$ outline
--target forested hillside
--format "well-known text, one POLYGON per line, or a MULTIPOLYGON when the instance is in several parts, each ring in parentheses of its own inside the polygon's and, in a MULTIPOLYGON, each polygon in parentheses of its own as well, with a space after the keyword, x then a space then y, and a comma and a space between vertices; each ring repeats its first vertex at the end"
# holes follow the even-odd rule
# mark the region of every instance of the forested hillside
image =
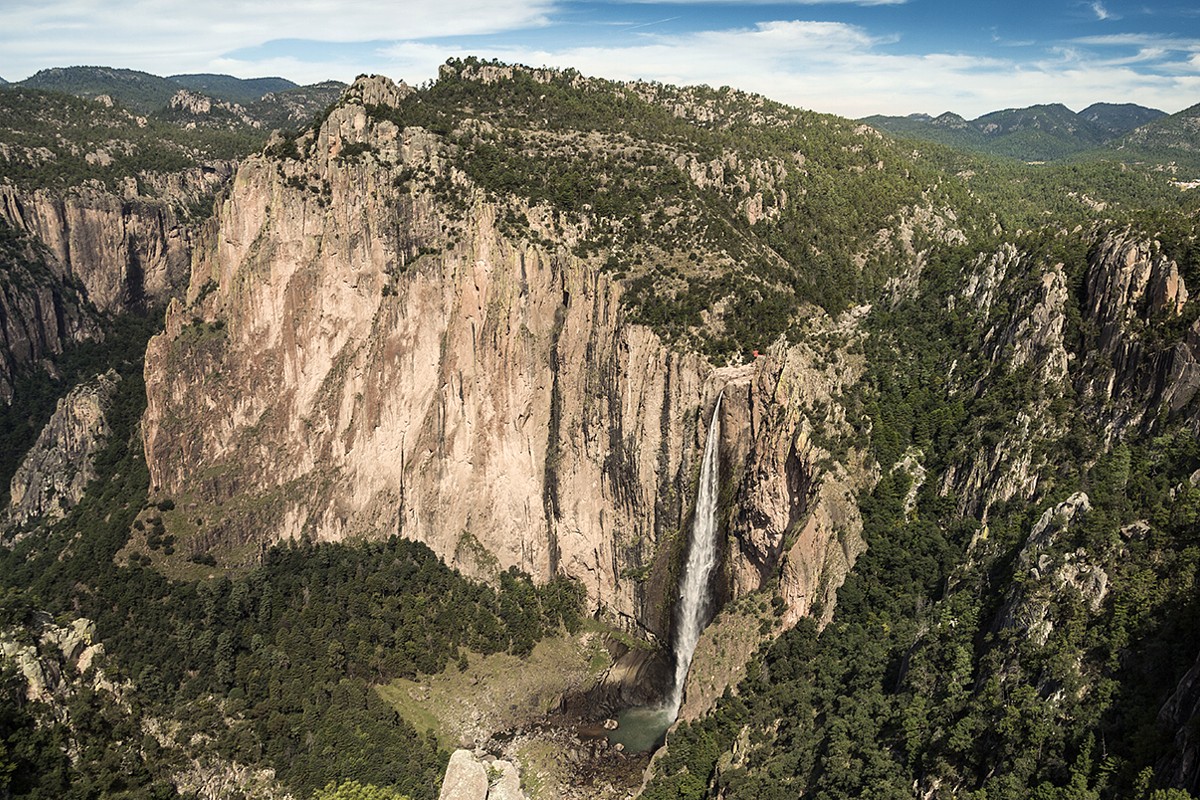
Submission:
POLYGON ((864 118, 864 122, 894 135, 924 142, 932 142, 988 156, 1007 158, 1028 162, 1058 162, 1089 163, 1099 160, 1112 160, 1170 172, 1186 180, 1194 179, 1200 166, 1195 155, 1195 107, 1171 115, 1135 104, 1095 103, 1077 113, 1059 104, 996 111, 969 121, 949 111, 934 118, 922 113, 903 117, 878 115, 864 118))
MULTIPOLYGON (((1167 116, 1127 136, 1136 160, 1111 150, 1043 166, 888 136, 869 126, 731 90, 615 81, 464 59, 418 89, 364 77, 315 119, 272 135, 209 209, 190 212, 198 253, 168 312, 149 303, 101 316, 103 345, 84 339, 21 362, 1 416, 5 486, 45 428, 52 443, 70 387, 106 373, 114 386, 92 483, 63 518, 3 525, 0 541, 0 797, 437 797, 446 763, 446 717, 476 710, 431 708, 426 680, 463 674, 490 654, 526 659, 544 638, 589 642, 606 685, 556 687, 534 717, 513 697, 507 724, 462 745, 516 760, 526 796, 620 797, 650 767, 643 798, 1185 798, 1200 794, 1198 518, 1200 511, 1200 197, 1153 155, 1196 147, 1189 126, 1167 116), (618 509, 651 507, 665 520, 654 541, 626 542, 633 521, 605 519, 614 539, 583 543, 614 575, 562 559, 569 542, 548 541, 546 581, 500 566, 500 557, 540 564, 522 539, 493 554, 481 529, 451 530, 455 571, 402 524, 419 488, 404 471, 416 452, 428 473, 487 474, 488 462, 454 438, 456 408, 472 427, 520 431, 522 451, 478 451, 539 478, 523 512, 553 522, 602 495, 618 509), (693 704, 654 759, 609 748, 576 709, 603 700, 607 712, 665 649, 679 569, 699 468, 695 456, 709 424, 724 425, 716 623, 693 665, 693 704), (332 472, 265 494, 277 448, 320 442, 320 463, 377 446, 369 436, 409 410, 374 395, 418 390, 416 377, 435 387, 432 420, 414 417, 379 460, 402 478, 369 532, 349 528, 356 490, 334 498, 332 472), (178 434, 179 493, 152 486, 153 430, 178 434), (287 493, 319 497, 340 534, 321 542, 297 517, 287 493), (278 381, 261 362, 233 364, 241 350, 277 334, 286 343, 278 381), (570 481, 571 444, 599 462, 596 482, 570 481), (270 410, 307 392, 321 412, 279 421, 270 410), (529 360, 547 339, 548 362, 510 376, 487 359, 529 360), (546 422, 519 406, 519 392, 546 390, 546 422), (271 388, 266 399, 228 382, 237 368, 271 388), (572 368, 592 405, 563 409, 572 368), (465 342, 423 320, 462 316, 465 342), (635 393, 645 374, 664 382, 661 399, 635 393), (639 483, 643 462, 680 477, 639 483), (411 387, 385 383, 413 362, 411 387), (345 312, 354 331, 328 329, 345 312), (725 417, 708 416, 724 389, 725 417)), ((194 126, 55 93, 0 89, 6 184, 25 190, 143 181, 249 151, 250 129, 194 126)), ((48 272, 42 246, 3 226, 4 275, 48 272)), ((1051 106, 1006 124, 1011 134, 1077 124, 1051 106)), ((1094 107, 1095 144, 1145 113, 1094 107)), ((486 521, 479 494, 453 498, 486 521)))
MULTIPOLYGON (((970 255, 941 255, 924 272, 920 291, 876 318, 872 376, 862 389, 882 474, 876 488, 861 500, 868 548, 841 589, 832 623, 823 632, 806 620, 761 652, 747 680, 708 717, 677 732, 647 797, 903 797, 915 786, 934 797, 1148 797, 1157 785, 1196 787, 1183 718, 1162 712, 1172 698, 1185 706, 1196 651, 1187 641, 1197 613, 1194 473, 1199 466, 1192 404, 1173 410, 1151 408, 1146 421, 1114 434, 1121 396, 1096 402, 1086 371, 1099 367, 1097 330, 1084 305, 1104 235, 1089 231, 1025 239, 998 291, 1003 308, 978 309, 979 295, 959 282, 970 255), (1061 310, 1064 374, 1047 381, 1046 362, 1028 358, 1044 334, 1030 325, 1046 324, 1042 286, 1059 269, 1068 289, 1061 310), (1005 484, 1033 478, 1036 490, 1006 498, 1005 484), (1026 334, 988 342, 1006 327, 1026 334)), ((1165 329, 1150 347, 1162 353, 1175 345, 1165 329)))

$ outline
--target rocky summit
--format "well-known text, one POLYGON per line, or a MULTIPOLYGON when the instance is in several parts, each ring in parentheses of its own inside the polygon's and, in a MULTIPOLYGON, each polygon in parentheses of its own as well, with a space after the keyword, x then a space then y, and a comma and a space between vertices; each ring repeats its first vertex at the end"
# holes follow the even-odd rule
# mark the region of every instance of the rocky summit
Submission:
POLYGON ((928 127, 1017 144, 1058 137, 1035 165, 897 138, 865 123, 801 110, 737 90, 617 81, 473 59, 452 60, 420 88, 365 74, 348 87, 95 70, 48 72, 39 85, 0 87, 0 272, 0 398, 4 403, 0 637, 5 665, 0 721, 14 748, 0 773, 4 796, 120 795, 273 798, 577 798, 988 797, 1184 798, 1200 790, 1196 735, 1200 433, 1200 201, 1181 174, 1189 127, 1145 108, 1097 103, 1081 116, 1055 104, 978 119, 909 117, 897 136, 928 127), (703 475, 717 529, 710 576, 682 603, 709 432, 716 458, 703 475), (661 707, 675 671, 682 605, 700 627, 675 718, 625 737, 661 707), (337 90, 336 100, 314 114, 312 98, 337 90), (54 93, 69 76, 80 98, 54 93), (1083 134, 1094 150, 1061 143, 1083 134))

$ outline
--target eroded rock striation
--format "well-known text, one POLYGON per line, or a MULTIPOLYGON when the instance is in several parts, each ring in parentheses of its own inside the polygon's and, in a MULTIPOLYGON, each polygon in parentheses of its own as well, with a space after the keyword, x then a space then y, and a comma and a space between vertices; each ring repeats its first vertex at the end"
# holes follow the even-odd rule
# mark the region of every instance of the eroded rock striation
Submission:
POLYGON ((784 348, 745 367, 716 369, 698 355, 673 352, 650 329, 625 323, 618 284, 571 253, 569 233, 553 245, 536 209, 522 210, 537 236, 505 234, 497 206, 450 165, 442 139, 418 127, 401 128, 373 111, 402 101, 409 91, 382 78, 361 78, 317 130, 297 141, 299 158, 252 157, 239 170, 194 263, 187 301, 170 305, 165 332, 150 343, 146 367, 148 406, 143 431, 153 490, 213 521, 196 534, 203 548, 303 537, 322 539, 398 534, 425 542, 450 563, 480 578, 514 566, 541 581, 560 573, 582 582, 592 602, 646 633, 667 635, 672 571, 686 535, 707 414, 722 386, 733 384, 724 412, 732 491, 755 501, 734 523, 723 592, 731 596, 755 589, 787 559, 793 580, 787 596, 798 614, 806 611, 819 582, 831 593, 857 550, 851 525, 832 555, 827 541, 847 510, 833 492, 868 480, 860 466, 816 492, 807 431, 838 416, 832 405, 817 414, 798 400, 832 397, 844 376, 805 366, 812 352, 784 348), (444 201, 447 182, 459 198, 459 211, 444 201), (817 581, 827 562, 838 564, 829 581, 817 581), (815 552, 816 566, 788 552, 815 552), (796 545, 786 535, 803 530, 796 545))
POLYGON ((176 209, 206 203, 232 174, 233 162, 221 162, 173 173, 142 175, 143 188, 154 197, 142 195, 134 178, 121 194, 88 185, 64 190, 25 190, 9 185, 0 186, 0 229, 8 230, 0 254, 0 272, 6 277, 0 290, 0 401, 11 402, 16 373, 41 360, 58 356, 72 344, 102 338, 104 316, 160 307, 183 290, 189 278, 193 228, 176 209))
MULTIPOLYGON (((114 313, 163 304, 187 283, 190 258, 190 231, 169 203, 140 197, 135 190, 123 196, 98 188, 80 187, 62 192, 43 190, 24 192, 11 187, 0 187, 0 220, 35 237, 45 246, 51 267, 58 277, 70 276, 82 286, 88 300, 101 312, 114 313)), ((173 196, 167 199, 182 202, 198 202, 214 193, 231 173, 232 164, 221 164, 187 171, 176 176, 159 178, 160 188, 173 196)))
POLYGON ((7 512, 7 523, 19 527, 37 519, 58 520, 78 503, 88 485, 97 476, 94 467, 95 456, 106 446, 110 431, 107 415, 120 377, 112 370, 78 386, 59 402, 55 412, 16 471, 11 482, 10 506, 7 512))
POLYGON ((12 402, 15 377, 21 369, 62 353, 70 344, 97 338, 102 334, 98 319, 76 281, 64 280, 53 272, 39 243, 30 237, 15 235, 0 250, 0 334, 0 401, 6 404, 12 402))

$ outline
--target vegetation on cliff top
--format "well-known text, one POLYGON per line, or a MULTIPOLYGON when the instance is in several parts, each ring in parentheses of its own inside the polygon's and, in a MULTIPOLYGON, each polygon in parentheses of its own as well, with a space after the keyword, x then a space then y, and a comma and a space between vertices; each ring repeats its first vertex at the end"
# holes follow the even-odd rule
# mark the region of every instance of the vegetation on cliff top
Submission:
POLYGON ((175 173, 211 160, 238 158, 258 147, 263 135, 253 132, 200 128, 190 129, 135 115, 123 108, 61 94, 5 86, 0 92, 0 163, 4 179, 22 189, 63 188, 93 181, 122 195, 126 179, 138 180, 144 173, 175 173))
MULTIPOLYGON (((510 208, 503 216, 509 235, 541 238, 528 229, 522 206, 552 210, 551 239, 569 238, 575 254, 620 279, 629 320, 649 325, 676 346, 700 350, 716 361, 740 360, 789 333, 814 306, 836 316, 851 305, 875 303, 913 255, 903 243, 914 236, 929 248, 959 237, 978 242, 1032 227, 1085 225, 1097 219, 1129 219, 1143 211, 1179 213, 1165 175, 1104 160, 1041 169, 933 146, 916 151, 851 121, 789 107, 734 90, 605 81, 570 71, 538 70, 468 59, 444 65, 439 78, 402 99, 397 107, 372 106, 373 118, 430 131, 442 138, 446 158, 492 199, 510 208)), ((453 182, 417 174, 405 177, 444 195, 448 207, 463 206, 453 182)), ((290 139, 272 150, 277 157, 300 157, 290 139)))
MULTIPOLYGON (((869 548, 840 591, 833 621, 823 632, 806 619, 756 656, 745 681, 708 715, 674 733, 645 797, 912 797, 915 786, 939 796, 986 798, 1161 798, 1154 772, 1170 743, 1156 713, 1196 657, 1190 636, 1200 622, 1198 449, 1189 418, 1167 419, 1108 438, 1100 434, 1111 410, 1081 402, 1082 370, 1098 334, 1083 315, 1084 280, 1097 239, 1122 225, 1156 238, 1193 288, 1200 287, 1197 197, 1177 191, 1162 174, 1103 160, 1040 169, 927 145, 918 152, 851 122, 796 110, 734 91, 618 83, 468 60, 454 63, 396 108, 372 107, 374 119, 424 128, 440 136, 455 167, 507 210, 511 236, 535 236, 517 210, 533 204, 556 212, 550 240, 585 258, 623 282, 629 319, 650 325, 676 344, 731 359, 797 331, 798 317, 869 303, 866 379, 844 400, 864 421, 857 434, 881 467, 879 483, 859 500, 869 548), (1032 368, 1008 368, 989 343, 1059 271, 1069 291, 1061 334, 1075 370, 1067 381, 1044 382, 1032 368), (983 517, 954 476, 980 454, 995 454, 1024 413, 1052 430, 1034 443, 1039 489, 1032 502, 996 501, 983 517), (979 310, 962 289, 982 260, 1007 244, 1021 255, 989 308, 979 310), (1021 558, 1043 513, 1080 491, 1091 501, 1038 555, 1036 575, 1021 558), (1109 583, 1101 599, 1055 577, 1059 565, 1102 570, 1109 583), (909 454, 935 477, 918 486, 899 464, 909 454), (1045 639, 1018 613, 1044 600, 1045 639), (917 264, 909 289, 897 284, 917 264)), ((109 444, 87 497, 65 520, 0 553, 3 622, 20 625, 34 607, 93 618, 109 651, 109 672, 132 681, 127 719, 105 697, 85 694, 66 725, 23 703, 23 683, 7 672, 0 681, 0 791, 33 796, 172 796, 174 771, 200 751, 241 763, 271 765, 284 785, 319 798, 397 794, 432 799, 446 758, 432 736, 407 724, 370 687, 398 677, 437 672, 470 651, 523 655, 548 631, 579 623, 579 588, 561 580, 541 587, 510 571, 496 588, 476 585, 439 563, 427 548, 393 538, 370 544, 294 544, 266 549, 257 567, 224 574, 210 552, 189 553, 204 579, 171 582, 129 545, 130 530, 147 506, 147 475, 135 430, 145 400, 135 359, 113 352, 124 372, 109 444), (137 737, 138 725, 153 716, 174 719, 181 727, 168 748, 137 737)), ((126 112, 24 90, 3 93, 47 126, 18 146, 37 154, 55 119, 97 129, 110 144, 131 124, 126 112)), ((136 146, 104 181, 148 168, 175 169, 200 151, 131 139, 136 146)), ((1171 349, 1198 310, 1193 298, 1182 315, 1143 343, 1157 353, 1171 349)), ((29 167, 29 185, 74 181, 91 168, 61 156, 79 172, 29 167)), ((438 176, 408 176, 449 200, 458 189, 438 176)), ((299 158, 299 138, 276 148, 276 158, 299 158)), ((48 405, 34 388, 22 387, 41 414, 48 405)), ((360 146, 343 163, 374 157, 360 146)))

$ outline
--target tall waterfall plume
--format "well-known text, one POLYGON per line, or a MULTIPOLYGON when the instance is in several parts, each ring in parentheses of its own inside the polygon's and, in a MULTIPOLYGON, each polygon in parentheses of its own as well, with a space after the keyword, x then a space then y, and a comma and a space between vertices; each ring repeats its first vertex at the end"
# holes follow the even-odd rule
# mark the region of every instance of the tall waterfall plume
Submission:
POLYGON ((708 619, 711 608, 709 585, 711 575, 717 561, 718 547, 717 509, 719 490, 719 465, 720 411, 723 391, 718 396, 711 420, 704 451, 688 557, 680 582, 680 592, 676 609, 676 634, 674 644, 675 671, 671 691, 666 703, 671 721, 677 716, 682 701, 685 682, 699 637, 708 619))

